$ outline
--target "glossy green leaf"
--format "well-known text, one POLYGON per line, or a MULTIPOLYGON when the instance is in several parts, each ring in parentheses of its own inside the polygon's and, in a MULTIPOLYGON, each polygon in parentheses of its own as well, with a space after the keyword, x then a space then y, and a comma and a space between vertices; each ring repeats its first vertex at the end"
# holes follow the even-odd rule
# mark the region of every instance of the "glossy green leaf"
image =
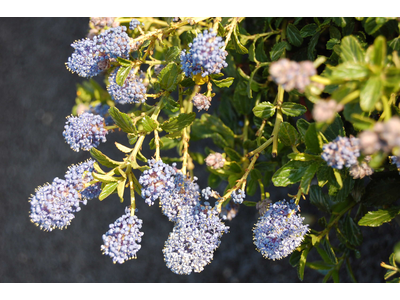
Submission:
POLYGON ((322 152, 322 147, 324 143, 321 132, 317 131, 316 127, 316 123, 311 123, 308 128, 305 134, 304 138, 307 150, 315 154, 318 154, 322 152))
POLYGON ((175 46, 169 48, 168 49, 165 54, 165 60, 168 62, 175 60, 179 55, 181 51, 179 47, 175 46))
POLYGON ((325 194, 324 193, 320 187, 316 185, 312 185, 310 188, 309 195, 309 199, 311 204, 317 207, 319 210, 330 213, 331 209, 332 201, 331 201, 329 196, 325 194))
POLYGON ((170 133, 180 131, 184 128, 192 124, 196 117, 196 113, 192 112, 190 113, 182 113, 175 117, 173 117, 161 124, 161 128, 165 131, 170 133))
POLYGON ((388 209, 381 209, 377 211, 370 211, 359 220, 358 225, 363 226, 377 227, 383 224, 384 223, 390 222, 393 218, 400 214, 400 206, 395 206, 397 207, 392 207, 388 209))
POLYGON ((139 132, 149 133, 155 130, 158 126, 156 122, 151 118, 149 116, 145 116, 139 120, 136 124, 139 132))
POLYGON ((344 62, 357 63, 363 63, 364 61, 364 51, 361 46, 359 42, 355 37, 350 35, 343 38, 341 42, 341 47, 340 45, 341 51, 340 56, 344 62))
POLYGON ((369 75, 369 71, 368 67, 364 64, 355 63, 351 62, 346 62, 344 63, 339 65, 333 69, 331 77, 336 80, 359 80, 364 78, 368 76, 369 75))
POLYGON ((274 115, 276 107, 271 103, 269 102, 262 102, 253 108, 253 112, 255 116, 263 119, 267 119, 274 115))
POLYGON ((307 129, 308 130, 310 123, 308 122, 304 119, 300 119, 296 121, 296 126, 299 132, 302 139, 304 140, 307 129))
POLYGON ((227 155, 232 161, 237 161, 239 162, 242 158, 242 157, 238 152, 233 149, 229 147, 225 147, 224 150, 224 151, 227 155))
POLYGON ((301 281, 303 281, 304 277, 304 273, 307 257, 310 250, 310 248, 307 248, 303 250, 301 254, 297 269, 298 276, 301 281))
POLYGON ((118 150, 119 149, 121 152, 126 153, 130 153, 133 149, 134 148, 130 148, 123 145, 117 142, 115 142, 115 144, 118 150))
POLYGON ((111 183, 107 183, 102 190, 99 196, 99 200, 101 201, 108 197, 108 196, 114 192, 118 185, 118 182, 113 182, 111 183))
POLYGON ((345 136, 345 132, 343 123, 339 114, 336 114, 336 116, 334 120, 323 132, 324 135, 329 142, 334 140, 335 139, 339 136, 345 136))
POLYGON ((109 109, 109 113, 112 118, 117 126, 121 128, 121 130, 125 132, 126 133, 135 133, 136 131, 131 118, 126 114, 121 112, 115 107, 112 107, 109 109))
POLYGON ((238 26, 236 26, 236 27, 233 31, 233 39, 231 39, 231 41, 233 44, 235 51, 239 54, 247 54, 248 52, 247 48, 242 44, 239 38, 239 34, 240 35, 238 26))
POLYGON ((125 67, 128 67, 132 65, 133 63, 133 62, 127 59, 125 59, 121 57, 117 57, 117 59, 116 59, 119 64, 125 67))
POLYGON ((320 34, 320 32, 317 32, 310 40, 307 49, 307 56, 309 60, 314 61, 316 54, 316 49, 315 51, 316 46, 318 43, 319 38, 320 34))
POLYGON ((295 46, 298 47, 302 44, 303 40, 303 37, 302 37, 300 32, 295 25, 291 24, 290 23, 287 27, 287 36, 289 43, 290 43, 295 46))
POLYGON ((275 44, 274 44, 270 52, 269 51, 270 55, 271 61, 275 61, 279 59, 284 51, 284 50, 289 48, 288 43, 284 41, 282 41, 275 44))
POLYGON ((304 38, 311 36, 313 36, 317 33, 318 25, 314 23, 312 23, 304 26, 300 31, 301 36, 304 38))
POLYGON ((289 146, 297 146, 300 142, 300 136, 297 131, 290 123, 286 122, 282 122, 280 127, 279 130, 278 137, 279 139, 284 145, 289 146))
POLYGON ((314 162, 307 168, 303 175, 300 183, 300 187, 303 193, 307 195, 308 194, 311 182, 315 175, 317 171, 321 164, 320 162, 314 162))
POLYGON ((320 244, 320 246, 325 252, 326 253, 330 263, 333 264, 337 264, 338 262, 337 258, 336 257, 335 253, 329 241, 325 238, 320 244))
POLYGON ((360 91, 360 105, 363 111, 371 111, 374 109, 375 105, 379 100, 382 94, 382 90, 383 84, 381 78, 377 76, 374 76, 369 78, 360 91))
POLYGON ((120 163, 111 159, 100 151, 95 148, 91 148, 90 153, 90 154, 97 162, 106 167, 113 168, 118 166, 119 164, 120 163))
POLYGON ((385 62, 387 54, 387 44, 386 40, 384 36, 380 36, 375 39, 373 46, 372 56, 370 62, 373 65, 381 67, 384 67, 385 62))
POLYGON ((287 115, 290 116, 300 116, 304 114, 307 110, 308 109, 304 106, 303 105, 291 102, 284 102, 281 107, 282 113, 287 115))
POLYGON ((132 65, 128 65, 130 66, 122 66, 118 69, 116 77, 116 83, 120 86, 122 86, 124 83, 126 79, 129 75, 132 69, 132 65))
POLYGON ((344 235, 346 239, 352 246, 356 247, 361 245, 363 238, 360 228, 358 226, 351 217, 347 214, 345 214, 341 219, 339 223, 339 227, 344 235))
POLYGON ((312 164, 312 161, 290 161, 284 165, 273 174, 272 180, 273 184, 277 187, 283 186, 282 187, 299 182, 309 166, 312 164))
POLYGON ((212 81, 217 87, 221 88, 230 87, 232 84, 234 80, 234 78, 232 77, 227 77, 229 78, 225 78, 221 80, 216 80, 212 79, 212 81))
POLYGON ((169 64, 163 68, 158 76, 158 78, 161 88, 167 91, 171 92, 175 90, 177 86, 178 82, 178 75, 180 71, 178 67, 175 63, 171 63, 169 64))

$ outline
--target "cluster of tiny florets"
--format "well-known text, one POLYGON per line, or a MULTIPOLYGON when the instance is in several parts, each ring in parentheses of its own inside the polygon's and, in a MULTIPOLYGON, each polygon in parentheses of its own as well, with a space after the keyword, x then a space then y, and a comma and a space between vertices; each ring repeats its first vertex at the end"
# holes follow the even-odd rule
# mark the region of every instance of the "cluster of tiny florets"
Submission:
POLYGON ((323 146, 323 152, 321 156, 327 163, 327 165, 337 169, 342 169, 344 165, 346 167, 350 167, 355 164, 357 164, 357 159, 360 155, 359 139, 352 137, 348 138, 339 136, 333 141, 323 146))
POLYGON ((118 26, 120 27, 111 28, 98 35, 93 36, 93 38, 86 38, 72 43, 71 45, 75 50, 66 64, 67 68, 72 72, 76 72, 79 76, 86 77, 92 77, 109 68, 111 59, 116 59, 117 57, 128 58, 130 49, 129 41, 129 37, 126 33, 126 26, 118 26))
POLYGON ((328 122, 334 119, 336 115, 336 113, 342 110, 343 109, 343 105, 338 103, 337 101, 333 99, 328 99, 330 100, 320 100, 316 103, 314 105, 312 112, 313 117, 316 122, 328 122))
POLYGON ((142 224, 142 220, 135 215, 133 217, 128 206, 125 210, 125 214, 118 218, 114 223, 109 225, 109 230, 102 236, 103 242, 101 246, 102 254, 111 256, 113 263, 117 263, 121 264, 130 259, 135 259, 137 253, 141 247, 140 243, 144 233, 140 231, 142 224))
POLYGON ((180 55, 182 69, 188 77, 202 73, 202 77, 212 74, 220 73, 222 68, 228 66, 225 61, 227 54, 226 50, 221 49, 225 44, 221 37, 217 36, 215 32, 211 30, 204 30, 202 35, 200 32, 197 37, 193 39, 193 43, 189 43, 190 51, 183 50, 180 55))
POLYGON ((132 19, 129 24, 129 29, 133 30, 137 27, 141 25, 144 26, 144 23, 141 24, 140 21, 139 21, 136 19, 132 19))
POLYGON ((93 167, 95 161, 92 158, 86 161, 79 164, 70 166, 68 170, 65 175, 65 178, 68 184, 79 192, 83 199, 91 199, 96 198, 100 195, 101 191, 101 182, 98 182, 87 187, 84 186, 93 180, 92 172, 94 171, 94 165, 93 167))
POLYGON ((395 116, 386 122, 376 122, 372 130, 366 130, 360 133, 358 136, 360 140, 360 147, 362 152, 367 155, 370 155, 375 153, 381 151, 385 153, 390 153, 394 147, 400 147, 400 117, 395 116))
POLYGON ((243 191, 245 190, 239 189, 234 191, 233 191, 231 195, 233 202, 236 203, 240 204, 244 202, 243 201, 246 196, 245 192, 243 191))
POLYGON ((211 98, 199 93, 197 93, 192 99, 193 104, 199 111, 202 110, 208 110, 211 104, 211 98))
POLYGON ((106 134, 109 132, 105 129, 104 118, 99 115, 94 115, 94 114, 86 112, 76 117, 74 116, 69 116, 67 120, 63 134, 65 140, 70 146, 72 150, 79 152, 80 149, 86 151, 90 151, 91 147, 96 147, 102 142, 106 142, 106 134))
POLYGON ((295 88, 301 92, 304 92, 306 86, 310 84, 310 77, 316 74, 317 72, 312 62, 310 61, 303 61, 299 63, 291 60, 284 58, 270 64, 269 72, 273 81, 282 86, 286 91, 290 91, 295 88))
POLYGON ((220 245, 220 239, 223 234, 228 232, 229 227, 224 225, 218 215, 217 209, 211 207, 206 201, 204 205, 188 206, 183 207, 180 212, 172 232, 170 233, 163 250, 164 259, 168 268, 174 273, 188 275, 194 272, 198 273, 203 271, 204 267, 211 262, 214 252, 220 245))
POLYGON ((117 73, 120 67, 118 67, 109 75, 109 85, 107 86, 107 90, 115 102, 120 104, 133 103, 141 103, 145 102, 146 98, 146 88, 143 83, 141 78, 135 74, 133 68, 130 72, 122 86, 117 84, 116 79, 117 73))
POLYGON ((217 153, 212 153, 208 155, 206 159, 205 158, 206 165, 214 169, 219 169, 223 167, 226 161, 226 160, 222 155, 221 153, 215 152, 217 153))
POLYGON ((108 126, 114 124, 114 121, 109 113, 110 106, 106 104, 102 104, 100 103, 93 107, 94 106, 90 106, 88 110, 88 112, 93 113, 91 114, 99 115, 104 118, 105 125, 108 126))
POLYGON ((366 156, 361 162, 358 162, 350 167, 349 171, 349 175, 353 177, 353 179, 361 179, 365 177, 365 176, 369 176, 373 174, 375 172, 374 171, 368 164, 368 163, 371 159, 371 157, 370 156, 366 156))
POLYGON ((303 220, 305 219, 296 214, 299 210, 299 206, 294 203, 292 199, 290 202, 283 200, 271 205, 267 211, 261 216, 253 229, 254 236, 253 239, 257 249, 265 258, 273 260, 280 259, 286 257, 294 251, 302 242, 306 233, 308 232, 308 224, 304 225, 303 220))
POLYGON ((51 231, 56 228, 61 229, 67 227, 75 216, 74 213, 80 211, 79 205, 80 201, 79 193, 74 188, 69 185, 67 181, 56 177, 51 184, 45 184, 37 189, 35 195, 32 196, 30 200, 31 207, 30 214, 31 221, 45 231, 51 231))

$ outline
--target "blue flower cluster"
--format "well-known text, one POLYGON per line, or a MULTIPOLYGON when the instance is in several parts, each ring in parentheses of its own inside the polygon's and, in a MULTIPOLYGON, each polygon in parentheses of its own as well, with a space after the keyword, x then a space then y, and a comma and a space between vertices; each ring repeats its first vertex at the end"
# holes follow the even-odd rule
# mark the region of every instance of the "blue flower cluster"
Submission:
POLYGON ((239 204, 243 203, 243 201, 246 196, 245 192, 241 189, 235 191, 233 191, 231 195, 231 197, 234 203, 238 203, 239 204))
POLYGON ((294 251, 302 242, 306 233, 308 232, 308 224, 303 225, 303 218, 296 214, 299 210, 299 206, 295 204, 293 200, 289 201, 283 200, 271 205, 267 211, 261 216, 253 229, 254 234, 253 239, 257 249, 265 258, 273 260, 280 259, 286 257, 294 251))
POLYGON ((204 270, 204 266, 210 263, 213 257, 213 253, 220 246, 220 239, 223 234, 228 232, 229 227, 224 225, 218 215, 217 209, 211 207, 206 201, 203 205, 187 206, 183 207, 179 214, 172 232, 170 233, 163 250, 164 259, 168 268, 174 273, 188 275, 194 272, 198 273, 204 270))
POLYGON ((358 163, 357 159, 360 155, 360 142, 358 138, 352 137, 349 138, 345 137, 338 136, 335 140, 327 144, 323 145, 323 152, 321 156, 327 163, 327 165, 337 169, 342 169, 344 165, 346 167, 350 167, 358 163))
POLYGON ((79 148, 85 151, 90 151, 91 147, 96 147, 102 142, 106 142, 106 134, 109 132, 105 129, 104 118, 99 115, 95 115, 91 113, 85 112, 77 117, 73 116, 68 116, 66 124, 64 128, 63 135, 66 141, 70 146, 72 150, 79 152, 79 148))
POLYGON ((141 103, 145 102, 146 98, 146 88, 142 82, 142 79, 138 76, 136 76, 133 69, 130 72, 128 76, 122 86, 117 84, 116 79, 117 73, 120 67, 117 67, 110 75, 108 79, 110 84, 107 86, 107 90, 115 102, 120 104, 133 103, 141 103))
POLYGON ((102 253, 105 255, 109 255, 112 259, 114 264, 117 263, 121 264, 130 259, 135 259, 137 253, 141 247, 140 242, 144 233, 140 231, 142 224, 142 220, 135 215, 131 215, 129 207, 126 207, 124 215, 117 219, 114 223, 109 225, 109 230, 102 236, 103 242, 101 246, 102 253))
POLYGON ((189 43, 190 51, 183 50, 180 55, 182 69, 185 73, 187 77, 201 73, 203 78, 211 74, 216 74, 220 73, 222 68, 228 66, 225 60, 228 53, 224 50, 221 49, 225 44, 221 37, 218 36, 211 30, 204 30, 202 35, 201 32, 197 37, 193 39, 193 43, 189 43))
POLYGON ((75 50, 66 64, 67 68, 72 72, 76 72, 79 76, 86 77, 92 77, 97 75, 104 70, 108 69, 110 66, 110 60, 118 57, 129 58, 130 47, 129 42, 129 36, 127 35, 125 26, 118 26, 120 27, 111 28, 98 35, 94 35, 92 39, 88 38, 76 41, 70 45, 75 49, 75 50))
MULTIPOLYGON (((141 22, 136 19, 132 19, 129 24, 129 29, 133 30, 137 27, 141 25, 140 23, 141 22)), ((142 23, 142 26, 144 26, 144 23, 142 23)))
POLYGON ((70 166, 65 175, 65 179, 55 178, 51 184, 46 184, 36 189, 36 193, 31 197, 30 202, 31 206, 30 215, 31 221, 45 231, 51 231, 56 228, 61 229, 67 227, 75 216, 74 213, 78 212, 82 209, 79 207, 80 203, 86 204, 88 199, 97 198, 101 191, 101 183, 92 185, 85 189, 85 184, 89 182, 93 179, 92 174, 94 160, 90 159, 77 165, 70 166))
POLYGON ((143 172, 139 179, 139 182, 142 186, 142 196, 148 205, 153 205, 156 200, 159 199, 162 213, 168 217, 170 221, 175 222, 178 214, 182 207, 187 205, 192 206, 198 203, 200 195, 198 185, 194 182, 197 178, 192 181, 192 180, 176 170, 176 163, 171 166, 160 161, 150 160, 149 163, 150 169, 143 172))
POLYGON ((91 199, 96 198, 100 195, 101 191, 101 182, 98 182, 89 186, 85 188, 85 185, 93 180, 92 172, 95 170, 93 166, 95 161, 92 158, 86 161, 79 164, 70 166, 68 171, 66 172, 65 177, 68 183, 75 189, 80 192, 81 196, 85 199, 91 199))

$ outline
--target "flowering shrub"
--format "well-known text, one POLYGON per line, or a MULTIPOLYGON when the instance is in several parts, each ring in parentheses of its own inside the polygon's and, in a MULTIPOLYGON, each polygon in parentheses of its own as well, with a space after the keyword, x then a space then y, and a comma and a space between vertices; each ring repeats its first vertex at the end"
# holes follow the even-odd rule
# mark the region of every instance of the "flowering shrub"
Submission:
MULTIPOLYGON (((340 282, 339 273, 343 265, 355 282, 349 258, 358 256, 363 237, 359 226, 375 227, 391 221, 400 214, 398 195, 400 191, 400 114, 398 97, 400 88, 400 52, 399 21, 395 18, 209 18, 113 18, 92 17, 88 22, 88 36, 72 43, 71 56, 65 60, 67 69, 85 79, 78 87, 77 99, 62 133, 72 150, 90 152, 90 160, 69 167, 64 179, 57 178, 39 187, 31 198, 30 220, 44 231, 71 227, 76 213, 96 198, 102 200, 115 193, 122 202, 129 200, 125 209, 104 235, 100 250, 118 264, 145 254, 140 252, 142 236, 146 237, 146 225, 141 219, 135 201, 143 201, 151 207, 158 201, 160 212, 174 224, 162 250, 167 267, 174 273, 185 275, 202 271, 211 262, 224 234, 229 234, 229 222, 233 222, 242 205, 253 207, 259 214, 259 220, 252 220, 254 245, 264 258, 273 260, 287 257, 302 281, 306 266, 323 274, 323 281, 340 282), (96 148, 107 141, 106 135, 121 131, 127 138, 114 144, 122 153, 120 158, 112 159, 96 148), (308 224, 301 214, 302 201, 308 201, 322 213, 317 224, 308 224), (297 186, 297 194, 288 196, 287 200, 274 197, 272 185, 276 187, 297 186), (192 152, 189 143, 198 139, 213 143, 218 152, 205 148, 203 153, 192 152), (195 166, 202 166, 209 171, 208 187, 200 187, 197 182, 195 166), (177 149, 178 157, 164 157, 164 150, 177 149), (311 250, 320 256, 320 260, 307 260, 311 250), (149 144, 154 153, 142 153, 142 145, 149 144), (103 86, 90 77, 104 77, 103 86)), ((381 266, 388 269, 384 279, 399 283, 400 244, 396 244, 388 264, 382 262, 381 266)))

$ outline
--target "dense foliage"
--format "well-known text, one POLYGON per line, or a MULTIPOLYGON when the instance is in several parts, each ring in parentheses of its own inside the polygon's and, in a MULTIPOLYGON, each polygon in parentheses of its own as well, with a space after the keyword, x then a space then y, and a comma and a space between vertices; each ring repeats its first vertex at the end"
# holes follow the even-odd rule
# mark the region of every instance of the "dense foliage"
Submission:
MULTIPOLYGON (((69 70, 86 79, 77 86, 76 104, 67 120, 63 135, 73 151, 89 151, 92 158, 69 168, 64 179, 55 178, 53 182, 38 188, 31 198, 30 220, 45 231, 66 228, 88 200, 97 198, 101 201, 114 193, 129 203, 121 217, 114 222, 103 236, 102 252, 118 264, 137 257, 146 228, 136 207, 136 201, 145 201, 150 207, 158 201, 161 211, 174 225, 162 251, 168 268, 178 275, 200 272, 210 263, 223 235, 229 232, 228 222, 233 222, 241 204, 253 207, 261 214, 252 232, 255 246, 266 259, 280 259, 290 255, 289 263, 296 268, 299 278, 303 280, 305 266, 317 270, 324 276, 323 281, 339 282, 339 271, 343 266, 355 282, 349 257, 358 257, 363 240, 360 226, 376 227, 399 218, 400 166, 400 109, 398 97, 400 88, 400 24, 397 18, 235 18, 90 18, 88 36, 72 43, 73 52, 65 64, 69 70), (123 131, 127 138, 114 144, 122 153, 120 158, 112 159, 96 148, 115 131, 123 131), (300 215, 301 201, 308 201, 322 213, 315 229, 310 227, 300 215), (268 190, 272 187, 298 187, 298 193, 278 200, 268 190), (195 165, 205 165, 209 171, 208 186, 201 189, 197 183, 195 165), (206 140, 214 145, 200 153, 191 151, 189 141, 206 140), (321 260, 307 261, 309 251, 316 251, 321 260), (177 149, 177 157, 166 157, 162 152, 177 149), (144 143, 148 144, 154 153, 141 153, 144 143)), ((399 283, 400 243, 396 243, 388 263, 380 264, 387 269, 385 280, 399 283)))

